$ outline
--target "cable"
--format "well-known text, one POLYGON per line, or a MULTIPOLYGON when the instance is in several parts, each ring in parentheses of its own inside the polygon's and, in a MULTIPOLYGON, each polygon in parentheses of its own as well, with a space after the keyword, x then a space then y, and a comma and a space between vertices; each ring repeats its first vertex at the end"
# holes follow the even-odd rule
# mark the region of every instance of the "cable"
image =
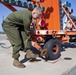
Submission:
POLYGON ((0 43, 0 45, 2 48, 9 49, 11 47, 13 46, 4 47, 3 45, 5 45, 5 43, 0 43))

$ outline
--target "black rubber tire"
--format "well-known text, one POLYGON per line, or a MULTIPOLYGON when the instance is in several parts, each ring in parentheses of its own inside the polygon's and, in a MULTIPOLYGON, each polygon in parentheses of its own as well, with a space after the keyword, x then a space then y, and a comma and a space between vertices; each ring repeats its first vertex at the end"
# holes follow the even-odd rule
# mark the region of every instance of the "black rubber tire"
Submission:
POLYGON ((48 52, 45 57, 48 59, 53 60, 54 60, 60 57, 61 56, 60 52, 61 54, 61 44, 59 40, 55 38, 50 39, 48 42, 46 42, 43 48, 47 48, 48 50, 48 52), (57 49, 56 53, 53 53, 53 49, 54 45, 57 45, 57 49))

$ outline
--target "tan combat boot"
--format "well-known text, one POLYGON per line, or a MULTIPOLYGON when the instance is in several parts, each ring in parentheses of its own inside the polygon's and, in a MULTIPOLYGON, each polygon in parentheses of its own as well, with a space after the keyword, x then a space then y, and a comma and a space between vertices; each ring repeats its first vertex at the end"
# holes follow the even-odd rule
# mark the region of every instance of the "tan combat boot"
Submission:
POLYGON ((38 54, 34 54, 31 50, 27 50, 26 58, 35 58, 39 55, 38 54))
POLYGON ((18 61, 20 60, 14 59, 13 65, 16 67, 20 68, 24 68, 27 67, 23 64, 18 61))

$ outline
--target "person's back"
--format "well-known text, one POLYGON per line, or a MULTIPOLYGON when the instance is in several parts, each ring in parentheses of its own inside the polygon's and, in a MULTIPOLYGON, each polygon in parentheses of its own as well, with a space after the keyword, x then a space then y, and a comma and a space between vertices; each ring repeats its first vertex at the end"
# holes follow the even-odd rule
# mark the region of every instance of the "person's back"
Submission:
POLYGON ((25 20, 26 23, 31 21, 32 17, 31 18, 32 14, 31 11, 27 10, 18 10, 20 11, 16 11, 12 13, 9 15, 8 16, 5 20, 4 22, 13 23, 17 24, 18 25, 23 25, 25 20), (27 20, 27 21, 26 22, 26 20, 27 20))

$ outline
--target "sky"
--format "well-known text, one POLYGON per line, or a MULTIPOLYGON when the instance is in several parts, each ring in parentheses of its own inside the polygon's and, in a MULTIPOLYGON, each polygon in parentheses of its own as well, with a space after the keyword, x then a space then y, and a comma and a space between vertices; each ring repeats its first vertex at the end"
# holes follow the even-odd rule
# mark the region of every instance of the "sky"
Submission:
MULTIPOLYGON (((0 2, 0 31, 3 31, 2 27, 2 23, 5 18, 11 13, 13 12, 10 10, 2 4, 0 2)), ((76 0, 62 0, 62 4, 63 3, 67 1, 71 3, 71 9, 72 7, 74 11, 73 14, 74 15, 76 16, 76 0)), ((23 8, 15 7, 17 10, 23 10, 23 8)))

